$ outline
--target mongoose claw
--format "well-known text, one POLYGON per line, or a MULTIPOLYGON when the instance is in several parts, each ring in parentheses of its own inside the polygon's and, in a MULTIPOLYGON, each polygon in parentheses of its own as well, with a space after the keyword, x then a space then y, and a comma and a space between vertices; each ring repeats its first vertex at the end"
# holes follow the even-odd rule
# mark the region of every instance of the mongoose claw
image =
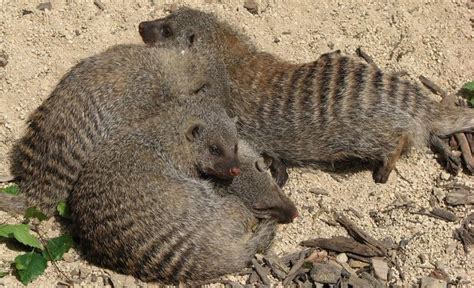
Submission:
POLYGON ((392 170, 385 166, 381 166, 376 168, 375 169, 373 172, 373 178, 376 184, 377 183, 386 183, 392 170))

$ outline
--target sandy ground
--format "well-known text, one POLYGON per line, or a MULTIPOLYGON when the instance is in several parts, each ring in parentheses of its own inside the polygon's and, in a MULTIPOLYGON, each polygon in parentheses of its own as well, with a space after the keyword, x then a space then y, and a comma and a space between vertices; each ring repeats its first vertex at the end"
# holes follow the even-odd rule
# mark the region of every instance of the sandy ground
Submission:
MULTIPOLYGON (((457 90, 466 82, 474 79, 474 2, 470 1, 376 1, 260 1, 261 12, 254 16, 243 7, 243 1, 179 1, 173 3, 186 4, 213 12, 251 36, 259 48, 295 62, 315 60, 319 54, 337 49, 351 56, 359 45, 384 69, 390 71, 406 70, 414 79, 421 74, 431 79, 450 92, 457 90)), ((415 151, 398 163, 398 172, 392 174, 388 183, 384 185, 374 184, 369 171, 340 174, 330 174, 319 171, 292 170, 285 190, 298 205, 301 216, 294 224, 281 227, 274 249, 278 254, 298 249, 300 240, 346 234, 342 228, 327 225, 322 219, 331 219, 331 211, 343 212, 379 240, 388 237, 397 242, 415 236, 409 243, 400 259, 406 281, 398 280, 397 284, 409 287, 430 273, 435 264, 445 268, 451 279, 461 277, 474 282, 474 261, 472 256, 466 256, 459 242, 452 238, 453 230, 459 226, 459 222, 451 223, 397 209, 387 213, 380 212, 391 204, 412 200, 418 208, 430 208, 429 200, 435 197, 441 198, 448 192, 442 188, 433 190, 434 186, 455 180, 474 186, 474 177, 462 174, 450 179, 437 162, 434 155, 425 151, 415 151), (310 192, 311 188, 322 188, 330 192, 329 196, 316 195, 310 192), (419 254, 427 256, 428 263, 422 265, 419 254), (369 212, 377 212, 377 222, 369 216, 369 212), (355 209, 361 218, 348 211, 349 207, 355 209)), ((0 53, 8 54, 8 64, 0 70, 0 174, 7 174, 9 164, 6 155, 12 144, 21 134, 27 115, 45 99, 64 73, 81 59, 118 43, 140 43, 137 27, 138 22, 164 16, 173 2, 157 1, 103 1, 106 10, 99 10, 91 1, 52 1, 52 11, 37 10, 38 1, 5 1, 0 1, 0 53)), ((87 264, 73 251, 66 255, 66 260, 58 262, 58 268, 80 285, 97 286, 110 285, 109 278, 113 273, 87 264)), ((44 274, 31 287, 52 287, 66 278, 51 265, 44 274)), ((0 269, 7 268, 17 253, 0 243, 0 269)), ((14 276, 0 278, 0 286, 10 287, 21 286, 14 276)), ((58 233, 59 224, 51 221, 44 225, 45 234, 53 236, 58 233)), ((453 210, 461 219, 473 211, 473 207, 462 206, 453 210)), ((15 222, 4 213, 0 213, 0 218, 15 222)), ((139 283, 129 276, 127 284, 139 283)))

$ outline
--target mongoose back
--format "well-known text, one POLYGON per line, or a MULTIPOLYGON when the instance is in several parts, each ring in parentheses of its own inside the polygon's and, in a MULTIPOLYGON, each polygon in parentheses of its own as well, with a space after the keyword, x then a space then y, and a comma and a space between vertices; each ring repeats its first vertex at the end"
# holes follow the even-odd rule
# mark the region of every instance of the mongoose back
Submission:
MULTIPOLYGON (((12 172, 19 180, 19 186, 29 206, 36 206, 48 214, 54 213, 57 202, 66 198, 90 152, 104 139, 115 133, 124 126, 154 114, 162 103, 173 99, 174 95, 190 95, 204 93, 215 95, 228 93, 229 89, 225 81, 219 81, 220 74, 212 71, 213 66, 208 65, 205 59, 177 49, 149 49, 143 45, 117 45, 104 52, 81 61, 64 76, 51 94, 29 117, 26 133, 17 143, 11 152, 12 172)), ((234 145, 221 145, 221 167, 228 170, 229 166, 222 163, 237 163, 234 154, 234 145)), ((209 168, 203 164, 201 173, 215 174, 219 177, 231 177, 238 172, 238 167, 227 171, 218 170, 219 166, 209 168)), ((229 143, 237 139, 223 139, 229 143)))
MULTIPOLYGON (((79 242, 89 260, 122 273, 133 275, 145 281, 158 281, 170 284, 181 282, 204 281, 241 270, 249 263, 256 252, 265 250, 273 238, 277 222, 290 222, 296 214, 296 209, 289 199, 282 195, 268 171, 264 172, 258 159, 242 155, 241 176, 235 177, 228 188, 215 187, 213 183, 191 175, 179 163, 182 159, 175 151, 192 149, 186 139, 187 132, 180 134, 181 141, 177 139, 163 140, 170 134, 162 135, 159 127, 188 121, 170 121, 160 116, 146 120, 135 128, 127 130, 109 139, 97 149, 85 166, 69 198, 70 205, 79 242), (258 222, 256 217, 265 219, 258 222)), ((185 119, 195 111, 194 107, 182 114, 185 119)), ((187 125, 175 131, 189 131, 187 125)), ((239 150, 239 154, 246 153, 245 145, 239 150)), ((205 118, 196 117, 207 125, 205 118)))
MULTIPOLYGON (((439 137, 461 131, 472 131, 474 126, 474 110, 445 107, 427 97, 417 85, 392 73, 384 73, 376 67, 336 53, 323 55, 313 63, 293 64, 268 53, 260 52, 243 36, 211 14, 188 8, 180 8, 174 13, 159 20, 140 22, 139 29, 143 41, 151 46, 176 47, 190 47, 214 63, 223 64, 228 71, 231 83, 231 95, 227 109, 239 117, 239 134, 253 141, 289 166, 303 166, 321 162, 332 162, 350 158, 359 158, 375 163, 374 180, 382 183, 386 182, 401 153, 412 145, 421 146, 426 145, 432 137, 439 137)), ((278 182, 287 181, 284 177, 278 182)))

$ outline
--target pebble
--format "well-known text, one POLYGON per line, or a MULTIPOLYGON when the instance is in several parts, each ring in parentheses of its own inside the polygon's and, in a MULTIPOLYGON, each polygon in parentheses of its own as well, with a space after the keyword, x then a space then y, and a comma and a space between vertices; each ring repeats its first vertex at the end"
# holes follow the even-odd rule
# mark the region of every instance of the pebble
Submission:
POLYGON ((348 259, 347 255, 345 253, 341 253, 336 256, 336 261, 341 264, 346 263, 347 263, 348 259))
POLYGON ((135 278, 134 277, 115 273, 110 276, 110 279, 114 288, 119 288, 128 287, 126 288, 138 287, 135 282, 135 278))
POLYGON ((381 280, 387 281, 388 272, 389 268, 387 262, 382 258, 375 257, 373 258, 372 259, 372 263, 375 274, 376 277, 381 280))
POLYGON ((51 2, 43 2, 45 3, 40 3, 36 8, 41 11, 49 10, 50 11, 52 10, 52 6, 51 2))
POLYGON ((433 278, 429 277, 423 277, 421 280, 420 284, 420 288, 447 288, 447 282, 443 280, 433 278))
POLYGON ((86 268, 85 266, 80 268, 80 275, 81 279, 85 279, 86 278, 91 274, 91 268, 87 267, 86 268))
POLYGON ((349 261, 349 265, 351 268, 358 269, 363 268, 369 266, 369 264, 365 262, 363 262, 358 260, 350 259, 349 261))
POLYGON ((312 279, 316 282, 326 284, 336 284, 340 278, 342 269, 332 265, 326 264, 314 263, 312 269, 310 273, 312 279))
POLYGON ((451 180, 450 179, 451 175, 447 172, 443 171, 440 174, 440 178, 445 181, 451 180))
POLYGON ((0 67, 5 67, 8 63, 8 55, 5 53, 0 53, 0 67))
POLYGON ((254 14, 258 14, 259 12, 259 6, 256 0, 245 0, 244 5, 243 5, 250 13, 254 14))

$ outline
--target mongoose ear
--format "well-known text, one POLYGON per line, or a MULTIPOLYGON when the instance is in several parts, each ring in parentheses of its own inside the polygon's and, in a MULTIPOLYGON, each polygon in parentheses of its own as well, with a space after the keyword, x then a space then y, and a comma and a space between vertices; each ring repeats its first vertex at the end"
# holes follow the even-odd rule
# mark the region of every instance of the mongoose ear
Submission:
POLYGON ((268 171, 268 170, 270 166, 268 165, 267 164, 264 158, 260 157, 255 163, 255 166, 258 171, 263 172, 268 171))
POLYGON ((194 30, 195 29, 190 29, 186 31, 185 35, 188 48, 193 46, 196 39, 196 34, 194 30))
POLYGON ((199 135, 205 127, 206 126, 204 122, 198 119, 194 119, 189 122, 189 123, 186 130, 185 135, 188 141, 193 142, 195 138, 199 136, 199 135))
POLYGON ((269 169, 273 162, 273 158, 265 154, 262 155, 263 159, 266 169, 269 169))

